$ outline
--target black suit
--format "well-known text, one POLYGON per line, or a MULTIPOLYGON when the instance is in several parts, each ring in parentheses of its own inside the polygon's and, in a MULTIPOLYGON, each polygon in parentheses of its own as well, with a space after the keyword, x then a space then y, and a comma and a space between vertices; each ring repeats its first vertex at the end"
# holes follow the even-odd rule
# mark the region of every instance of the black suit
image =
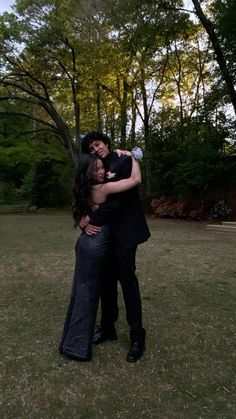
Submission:
MULTIPOLYGON (((109 332, 114 326, 114 324, 118 317, 117 294, 117 279, 120 281, 122 288, 126 309, 126 315, 130 330, 131 342, 137 341, 144 346, 145 330, 142 325, 142 312, 138 281, 135 274, 135 257, 137 245, 147 240, 150 236, 150 234, 142 208, 137 187, 127 191, 110 195, 106 201, 100 205, 99 209, 90 214, 90 220, 91 224, 99 226, 109 222, 112 234, 111 254, 108 266, 108 275, 103 287, 101 298, 102 315, 101 326, 103 330, 109 332)), ((113 179, 114 181, 130 177, 132 166, 132 162, 131 158, 126 156, 118 157, 117 153, 111 151, 104 161, 105 169, 117 174, 113 179)))

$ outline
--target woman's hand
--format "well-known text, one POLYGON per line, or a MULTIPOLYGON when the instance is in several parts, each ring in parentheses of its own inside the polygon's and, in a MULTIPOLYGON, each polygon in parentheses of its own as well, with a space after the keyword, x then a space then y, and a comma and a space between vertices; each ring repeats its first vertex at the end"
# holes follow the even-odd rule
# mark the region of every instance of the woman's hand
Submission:
POLYGON ((80 221, 79 222, 79 226, 82 230, 83 229, 89 224, 90 219, 88 215, 86 216, 81 217, 80 221))
POLYGON ((99 233, 101 231, 101 227, 95 226, 91 224, 88 224, 84 229, 83 231, 88 235, 93 235, 99 233))
POLYGON ((101 231, 101 227, 98 227, 91 224, 89 224, 90 220, 90 218, 88 215, 86 216, 81 217, 80 221, 79 226, 84 233, 88 235, 91 235, 96 234, 101 231))

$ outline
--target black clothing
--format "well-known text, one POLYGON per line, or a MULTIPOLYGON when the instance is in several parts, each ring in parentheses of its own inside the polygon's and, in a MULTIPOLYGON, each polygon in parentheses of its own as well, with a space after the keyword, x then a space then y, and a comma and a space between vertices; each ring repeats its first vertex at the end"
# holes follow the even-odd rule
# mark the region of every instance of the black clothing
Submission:
MULTIPOLYGON (((138 189, 138 187, 131 188, 133 189, 118 193, 109 195, 104 203, 101 204, 97 210, 90 213, 90 223, 99 226, 109 222, 113 234, 116 241, 126 248, 130 248, 146 241, 150 237, 150 233, 141 205, 138 189)), ((132 161, 130 157, 124 156, 119 157, 116 152, 111 152, 104 161, 106 169, 117 174, 111 181, 115 181, 131 177, 132 161)))
POLYGON ((78 239, 75 248, 76 254, 76 258, 73 282, 71 296, 69 305, 65 321, 63 333, 59 349, 60 353, 71 357, 75 359, 84 358, 90 359, 92 354, 91 348, 95 326, 97 310, 100 292, 101 284, 104 274, 108 257, 108 252, 110 245, 110 229, 108 225, 104 225, 101 232, 96 235, 90 236, 82 233, 78 239))
MULTIPOLYGON (((130 327, 130 336, 132 342, 139 342, 142 347, 145 343, 145 330, 142 325, 142 312, 138 281, 135 272, 135 257, 137 245, 147 240, 150 236, 150 232, 142 209, 138 191, 138 187, 123 192, 109 195, 106 201, 99 206, 99 209, 90 214, 90 223, 94 225, 101 225, 105 222, 109 222, 112 236, 111 241, 111 250, 107 267, 108 271, 105 279, 102 284, 101 303, 102 314, 101 321, 101 328, 108 334, 110 330, 114 330, 114 324, 118 318, 117 291, 117 279, 121 283, 125 304, 127 321, 130 327)), ((116 174, 114 181, 130 177, 132 166, 132 162, 131 158, 126 156, 118 157, 117 153, 111 151, 104 161, 106 169, 116 174)))

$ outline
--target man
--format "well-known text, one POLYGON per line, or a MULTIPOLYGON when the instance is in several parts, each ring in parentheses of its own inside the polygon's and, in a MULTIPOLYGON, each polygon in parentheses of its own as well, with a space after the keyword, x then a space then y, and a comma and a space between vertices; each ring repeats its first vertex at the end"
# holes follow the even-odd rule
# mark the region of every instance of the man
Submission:
MULTIPOLYGON (((111 246, 111 255, 108 262, 108 274, 103 284, 101 294, 101 322, 100 327, 95 333, 93 343, 98 344, 108 340, 117 340, 115 325, 118 318, 117 291, 117 279, 120 281, 124 298, 126 310, 126 316, 130 329, 131 346, 126 358, 128 362, 136 362, 143 354, 145 347, 145 338, 146 332, 142 324, 142 311, 138 280, 135 274, 135 257, 138 244, 144 242, 151 236, 142 210, 137 186, 130 190, 117 194, 110 195, 106 201, 95 211, 89 214, 90 219, 89 223, 85 228, 86 234, 96 234, 99 230, 99 226, 109 223, 112 235, 111 246)), ((113 174, 111 181, 115 181, 129 177, 131 172, 132 164, 131 158, 126 156, 120 156, 115 152, 110 151, 110 138, 103 133, 94 131, 87 134, 82 141, 82 151, 86 153, 96 153, 103 161, 106 171, 113 174)))

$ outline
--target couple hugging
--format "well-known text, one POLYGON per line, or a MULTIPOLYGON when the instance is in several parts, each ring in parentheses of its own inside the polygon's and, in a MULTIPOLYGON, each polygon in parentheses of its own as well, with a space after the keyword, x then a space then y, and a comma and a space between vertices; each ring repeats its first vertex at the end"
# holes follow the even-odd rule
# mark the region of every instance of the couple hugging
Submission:
POLYGON ((94 131, 87 134, 82 141, 82 150, 85 154, 81 157, 73 191, 74 200, 73 207, 73 214, 75 225, 79 225, 82 231, 76 243, 76 258, 70 303, 68 308, 59 350, 62 355, 79 361, 90 361, 92 356, 92 344, 100 344, 108 340, 112 341, 117 339, 115 324, 118 318, 117 287, 117 280, 121 284, 126 310, 126 317, 130 330, 131 345, 126 358, 127 362, 136 362, 143 354, 145 347, 145 330, 142 323, 142 311, 138 280, 135 274, 135 257, 138 244, 144 242, 151 236, 142 210, 137 186, 141 181, 141 175, 139 165, 132 153, 124 151, 119 154, 110 150, 110 138, 103 133, 94 131), (100 327, 95 330, 95 325, 99 299, 101 297, 101 318, 100 327))

